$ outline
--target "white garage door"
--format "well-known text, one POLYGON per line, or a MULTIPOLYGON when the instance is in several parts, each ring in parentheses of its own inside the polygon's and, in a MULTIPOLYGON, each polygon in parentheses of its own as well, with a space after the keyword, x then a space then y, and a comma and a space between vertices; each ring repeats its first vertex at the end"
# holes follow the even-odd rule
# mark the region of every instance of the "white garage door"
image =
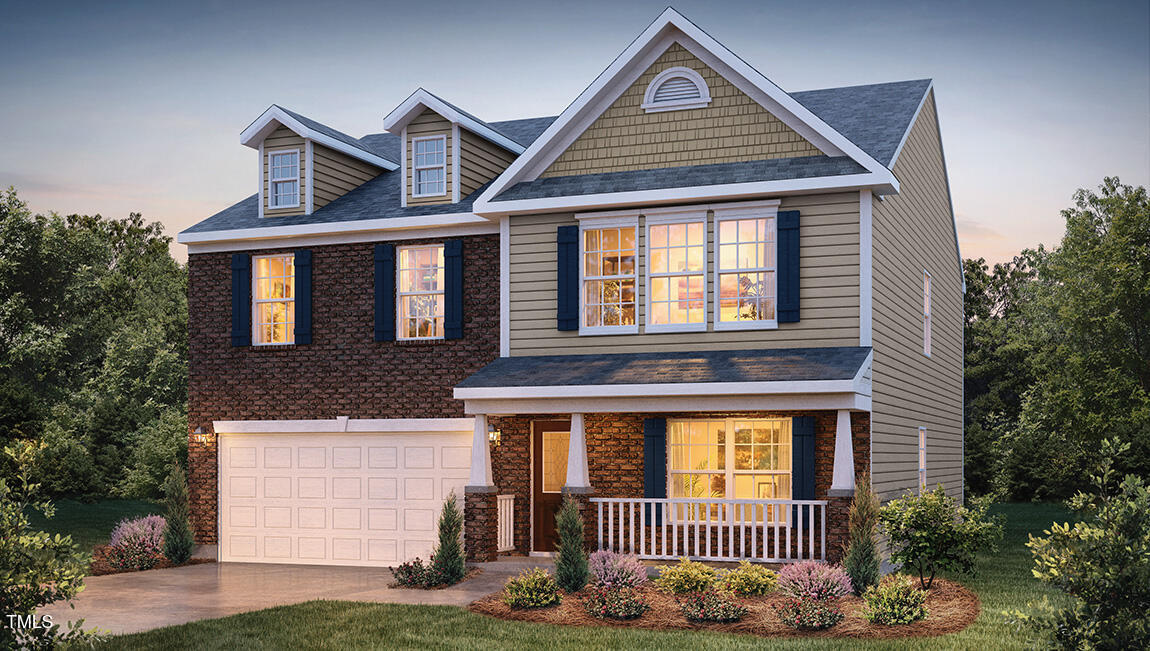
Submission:
POLYGON ((376 433, 220 433, 220 561, 340 565, 387 566, 418 557, 428 559, 437 539, 436 525, 443 500, 453 490, 462 509, 464 489, 469 473, 471 432, 424 431, 376 433))

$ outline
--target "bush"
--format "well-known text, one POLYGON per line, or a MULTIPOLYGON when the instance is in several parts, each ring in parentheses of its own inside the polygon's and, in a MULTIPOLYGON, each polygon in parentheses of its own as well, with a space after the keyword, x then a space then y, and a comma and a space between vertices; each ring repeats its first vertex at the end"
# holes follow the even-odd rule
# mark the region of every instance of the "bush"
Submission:
POLYGON ((715 569, 698 562, 694 562, 682 557, 677 565, 659 567, 660 575, 653 581, 657 587, 667 593, 678 595, 710 590, 715 583, 717 576, 715 569))
POLYGON ((712 589, 704 591, 691 593, 680 600, 680 610, 687 620, 694 622, 733 622, 741 620, 748 613, 748 607, 734 600, 727 595, 712 589))
POLYGON ((736 569, 723 573, 719 580, 719 585, 724 591, 743 596, 762 596, 777 589, 778 575, 765 566, 753 564, 748 561, 741 561, 736 569))
POLYGON ((583 601, 584 607, 587 613, 595 617, 627 620, 639 617, 649 609, 649 604, 639 592, 630 587, 611 587, 599 585, 587 588, 583 601))
POLYGON ((929 589, 937 572, 943 570, 973 575, 976 555, 982 551, 996 551, 996 542, 1002 535, 1001 519, 988 518, 989 498, 971 499, 969 508, 960 505, 947 495, 941 485, 934 490, 919 495, 909 494, 902 498, 891 501, 880 509, 879 519, 889 540, 892 561, 916 572, 924 589, 929 589))
POLYGON ((462 535, 463 516, 458 507, 454 491, 452 491, 444 502, 438 524, 438 543, 432 557, 433 579, 439 582, 434 585, 454 585, 464 578, 466 571, 461 539, 462 535))
POLYGON ((505 585, 505 591, 504 602, 513 609, 521 609, 540 608, 559 604, 562 599, 558 585, 555 580, 546 570, 538 568, 521 572, 517 577, 509 579, 505 585))
POLYGON ((870 622, 885 625, 893 625, 908 624, 926 617, 928 613, 925 604, 927 594, 915 586, 913 580, 907 575, 888 575, 882 579, 879 585, 868 588, 863 595, 864 603, 861 614, 870 622))
POLYGON ((445 583, 441 574, 436 570, 434 557, 426 564, 418 558, 402 563, 398 567, 389 567, 399 587, 424 589, 436 587, 445 583))
POLYGON ((559 547, 556 559, 556 578, 560 586, 569 593, 576 592, 585 586, 589 576, 587 556, 584 547, 584 522, 578 511, 577 502, 568 496, 564 498, 563 504, 556 516, 556 527, 559 538, 559 547))
POLYGON ((776 614, 781 622, 796 629, 807 630, 819 630, 828 628, 840 622, 844 616, 836 601, 789 597, 773 606, 776 614))
POLYGON ((881 561, 876 539, 876 535, 880 505, 877 497, 871 489, 869 474, 864 474, 856 485, 855 494, 850 507, 849 516, 849 541, 844 553, 843 564, 844 569, 850 577, 855 594, 861 595, 870 587, 878 584, 880 575, 881 561))
POLYGON ((597 585, 609 587, 637 587, 647 582, 648 578, 646 567, 636 556, 620 554, 607 550, 601 550, 591 554, 589 558, 589 570, 597 585))
POLYGON ((852 585, 849 577, 841 567, 811 560, 787 565, 778 574, 778 589, 786 596, 802 600, 826 601, 846 596, 852 592, 852 585))
POLYGON ((121 570, 144 570, 152 568, 163 556, 164 542, 163 535, 166 525, 165 518, 156 514, 143 517, 123 520, 113 529, 107 552, 108 561, 115 568, 121 570))
POLYGON ((185 563, 191 558, 194 542, 189 519, 188 498, 188 488, 184 472, 180 464, 174 464, 164 486, 166 498, 166 527, 163 532, 164 554, 172 563, 177 565, 185 563))

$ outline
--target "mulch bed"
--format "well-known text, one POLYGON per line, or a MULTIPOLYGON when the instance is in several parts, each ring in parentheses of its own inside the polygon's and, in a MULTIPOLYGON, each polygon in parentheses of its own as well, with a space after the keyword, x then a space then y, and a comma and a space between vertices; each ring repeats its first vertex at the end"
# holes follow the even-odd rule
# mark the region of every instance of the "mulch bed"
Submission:
POLYGON ((441 585, 429 587, 408 586, 404 586, 394 582, 388 585, 389 588, 398 589, 429 590, 440 590, 456 586, 473 578, 481 574, 482 570, 478 568, 469 568, 462 579, 457 583, 449 585, 441 585))
MULTIPOLYGON (((102 545, 94 548, 88 574, 90 576, 96 576, 134 572, 142 570, 123 570, 113 567, 107 560, 108 545, 102 545)), ((151 569, 158 569, 178 567, 166 558, 161 558, 151 569)), ((178 566, 210 563, 215 563, 216 559, 206 558, 192 558, 186 563, 178 566)))
POLYGON ((538 622, 574 626, 608 626, 666 630, 704 630, 771 637, 861 638, 878 639, 912 637, 932 637, 961 631, 976 619, 980 611, 980 601, 974 593, 960 584, 942 579, 936 579, 926 601, 929 613, 927 618, 907 625, 883 626, 867 622, 859 612, 863 604, 861 598, 852 595, 843 599, 841 605, 846 618, 837 625, 823 631, 799 631, 781 623, 771 606, 782 599, 779 595, 743 599, 750 611, 741 621, 732 623, 690 623, 683 617, 674 598, 651 587, 640 589, 652 607, 638 619, 626 621, 596 618, 585 613, 579 593, 564 596, 563 602, 558 606, 529 610, 514 610, 501 601, 503 592, 494 593, 472 603, 467 609, 473 612, 506 620, 538 622))

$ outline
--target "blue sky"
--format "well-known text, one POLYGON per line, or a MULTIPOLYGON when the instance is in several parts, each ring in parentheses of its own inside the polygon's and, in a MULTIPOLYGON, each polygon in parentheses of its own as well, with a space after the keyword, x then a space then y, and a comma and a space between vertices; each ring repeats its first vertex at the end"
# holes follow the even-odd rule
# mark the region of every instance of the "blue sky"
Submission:
MULTIPOLYGON (((41 2, 0 0, 0 186, 15 185, 34 210, 125 216, 131 210, 163 222, 173 234, 254 192, 254 151, 239 144, 238 134, 273 101, 354 135, 382 131, 382 117, 420 85, 487 120, 557 115, 666 6, 664 2, 332 2, 41 2)), ((818 2, 676 2, 674 7, 788 91, 928 77, 934 78, 963 254, 1002 261, 1026 246, 1056 243, 1063 229, 1059 210, 1069 205, 1075 188, 1096 186, 1105 175, 1118 175, 1127 183, 1150 185, 1150 2, 1002 2, 818 2)))

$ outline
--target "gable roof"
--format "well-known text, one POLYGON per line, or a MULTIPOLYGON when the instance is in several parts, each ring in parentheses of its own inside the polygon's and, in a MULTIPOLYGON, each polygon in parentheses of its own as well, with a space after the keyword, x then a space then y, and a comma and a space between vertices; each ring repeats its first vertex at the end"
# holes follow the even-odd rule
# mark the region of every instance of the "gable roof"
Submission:
POLYGON ((383 156, 368 145, 355 138, 328 126, 274 104, 241 133, 241 144, 255 148, 262 142, 264 138, 281 125, 301 136, 348 155, 386 170, 397 170, 399 165, 395 160, 383 156))
POLYGON ((522 154, 525 149, 523 144, 503 133, 497 128, 422 88, 419 88, 403 102, 384 118, 384 128, 393 133, 398 133, 412 120, 425 110, 429 109, 449 120, 460 125, 515 154, 522 154))

